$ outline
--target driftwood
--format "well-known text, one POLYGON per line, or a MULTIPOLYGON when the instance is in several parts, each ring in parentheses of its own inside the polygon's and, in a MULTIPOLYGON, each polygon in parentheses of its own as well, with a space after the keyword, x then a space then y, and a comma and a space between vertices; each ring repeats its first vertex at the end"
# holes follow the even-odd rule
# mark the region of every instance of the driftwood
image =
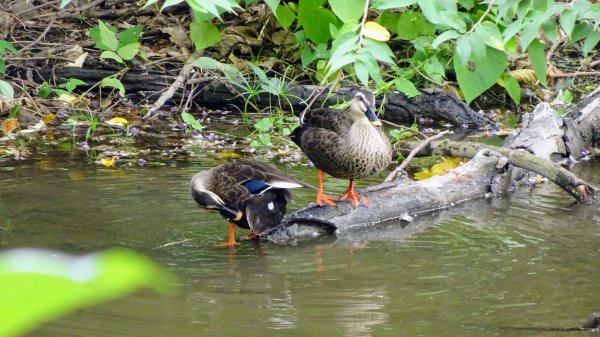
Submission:
POLYGON ((354 229, 370 227, 392 221, 396 223, 419 214, 447 208, 461 202, 506 191, 510 186, 512 167, 506 158, 497 152, 485 150, 478 153, 472 161, 453 170, 448 174, 416 182, 406 179, 391 183, 384 183, 360 192, 369 199, 369 207, 354 207, 349 203, 339 203, 337 207, 322 207, 312 205, 294 213, 273 230, 264 236, 267 240, 278 243, 289 243, 297 240, 308 239, 321 235, 334 232, 340 234, 354 229))
MULTIPOLYGON (((413 98, 408 98, 400 92, 387 92, 385 103, 380 96, 377 105, 384 104, 384 118, 391 121, 403 121, 412 122, 416 119, 425 118, 437 121, 444 121, 453 125, 474 128, 482 128, 493 127, 493 123, 487 118, 471 109, 454 95, 431 89, 421 90, 421 95, 413 98)), ((203 78, 192 80, 197 87, 193 100, 198 105, 210 107, 237 107, 244 106, 245 100, 244 93, 234 85, 226 82, 219 78, 203 78)), ((169 76, 158 74, 129 71, 120 79, 128 94, 137 94, 145 98, 150 97, 156 98, 162 91, 167 90, 177 79, 182 77, 181 73, 177 76, 169 76)), ((56 69, 43 68, 33 72, 39 76, 35 80, 56 84, 64 82, 69 78, 77 78, 90 83, 95 83, 108 76, 114 75, 116 71, 110 70, 65 67, 56 69)), ((311 85, 289 84, 288 89, 289 95, 280 101, 281 105, 298 115, 304 109, 306 100, 316 91, 323 88, 311 85)), ((350 100, 358 89, 351 87, 338 89, 329 96, 325 93, 320 94, 315 101, 315 106, 326 106, 350 100)), ((265 93, 257 96, 255 102, 258 107, 263 108, 279 103, 279 99, 265 93)), ((172 93, 172 100, 181 100, 184 96, 184 87, 172 93)))
MULTIPOLYGON (((458 203, 509 191, 520 185, 529 185, 536 174, 543 175, 569 193, 580 203, 589 204, 596 202, 598 190, 562 167, 557 163, 574 156, 571 150, 577 145, 576 149, 587 149, 594 145, 598 135, 594 132, 600 111, 600 94, 596 92, 584 99, 587 105, 581 105, 564 118, 559 118, 555 111, 546 103, 539 104, 534 111, 524 117, 523 128, 514 132, 505 142, 505 147, 492 147, 477 143, 444 141, 433 141, 423 150, 427 154, 437 151, 449 156, 472 157, 471 161, 443 176, 417 182, 408 179, 384 183, 361 192, 369 199, 369 207, 353 208, 349 203, 341 203, 336 207, 325 207, 309 206, 290 215, 278 226, 264 236, 266 240, 284 244, 312 238, 328 233, 343 234, 358 228, 372 228, 380 224, 390 222, 397 224, 402 220, 420 214, 450 207, 458 203), (569 125, 579 125, 583 130, 571 130, 569 125), (584 130, 593 130, 588 135, 584 130), (572 123, 565 123, 568 118, 572 123), (566 135, 575 135, 570 138, 566 135)), ((404 151, 413 149, 419 144, 406 144, 404 151)))

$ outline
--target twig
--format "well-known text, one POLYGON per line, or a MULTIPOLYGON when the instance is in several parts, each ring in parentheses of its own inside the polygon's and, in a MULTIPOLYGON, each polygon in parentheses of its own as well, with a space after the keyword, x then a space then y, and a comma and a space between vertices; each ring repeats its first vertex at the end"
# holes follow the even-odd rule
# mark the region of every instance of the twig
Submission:
POLYGON ((580 71, 582 72, 566 73, 554 74, 550 74, 551 77, 558 78, 572 77, 583 76, 600 76, 600 71, 580 71))
POLYGON ((145 120, 151 117, 158 110, 164 105, 166 101, 170 99, 176 91, 183 86, 186 81, 190 76, 193 66, 194 61, 200 56, 197 52, 190 55, 190 56, 182 68, 179 74, 175 80, 161 95, 154 103, 143 118, 145 120))
POLYGON ((472 26, 470 30, 466 33, 463 35, 467 35, 471 33, 480 25, 491 10, 495 1, 496 0, 492 0, 489 4, 487 9, 486 10, 476 23, 472 26))
POLYGON ((331 85, 332 84, 329 84, 321 88, 316 88, 307 99, 308 101, 305 108, 304 109, 300 114, 300 123, 303 123, 303 118, 305 113, 309 110, 312 105, 322 93, 326 91, 331 85))
POLYGON ((415 156, 418 153, 430 143, 435 140, 439 139, 452 131, 446 130, 441 132, 434 136, 428 138, 419 143, 417 147, 412 150, 399 166, 386 177, 385 182, 391 182, 397 179, 401 171, 402 171, 407 167, 410 162, 415 156))
POLYGON ((53 5, 58 3, 60 1, 58 0, 52 0, 54 1, 49 1, 36 6, 35 6, 25 9, 22 11, 15 13, 14 12, 14 16, 20 17, 21 16, 24 14, 28 13, 28 12, 43 8, 44 7, 53 5))
POLYGON ((57 18, 59 18, 59 15, 57 15, 53 17, 52 18, 42 33, 33 41, 26 45, 18 51, 21 53, 26 50, 40 42, 48 32, 53 25, 57 18))
POLYGON ((359 37, 358 44, 359 48, 362 48, 363 46, 363 41, 364 37, 363 33, 365 25, 366 20, 368 13, 369 4, 369 0, 366 0, 362 18, 361 19, 359 37))
POLYGON ((400 125, 383 119, 381 119, 379 120, 385 124, 386 124, 395 128, 402 129, 408 129, 414 132, 418 135, 424 138, 424 139, 428 138, 426 135, 418 130, 400 125))
POLYGON ((20 53, 30 48, 40 42, 48 32, 53 25, 56 20, 60 18, 61 19, 69 16, 68 12, 80 12, 96 6, 104 2, 106 0, 95 0, 83 6, 71 9, 65 10, 60 10, 58 14, 52 17, 52 18, 38 38, 28 44, 19 50, 20 53))

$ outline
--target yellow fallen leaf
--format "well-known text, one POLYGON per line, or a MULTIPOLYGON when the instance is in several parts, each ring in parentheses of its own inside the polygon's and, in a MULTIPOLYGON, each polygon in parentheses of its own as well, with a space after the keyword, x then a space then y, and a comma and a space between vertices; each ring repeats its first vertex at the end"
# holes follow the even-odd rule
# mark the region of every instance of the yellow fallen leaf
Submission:
POLYGON ((19 124, 16 118, 7 118, 7 119, 3 121, 1 125, 2 131, 5 135, 8 135, 9 134, 19 127, 19 124))
POLYGON ((239 158, 242 156, 238 153, 232 152, 218 152, 214 154, 222 158, 232 158, 234 159, 239 158))
POLYGON ((426 169, 422 171, 415 173, 414 178, 416 180, 423 180, 431 178, 431 177, 435 175, 429 170, 426 169))
POLYGON ((425 180, 437 175, 444 175, 449 171, 461 165, 462 161, 462 158, 456 157, 450 157, 443 161, 432 166, 430 171, 426 169, 420 172, 416 172, 414 176, 415 180, 425 180))
POLYGON ((63 94, 65 93, 58 95, 58 100, 71 104, 73 104, 78 101, 78 97, 70 94, 63 94))
POLYGON ((50 123, 51 121, 55 119, 56 115, 51 113, 50 113, 46 115, 42 118, 42 121, 46 124, 50 123))
POLYGON ((110 124, 120 124, 127 125, 129 123, 127 119, 119 117, 116 117, 111 119, 107 122, 110 124))
POLYGON ((109 168, 113 166, 114 166, 116 158, 116 157, 112 156, 114 157, 106 158, 102 158, 100 162, 106 167, 109 168))
POLYGON ((454 157, 450 157, 440 163, 438 163, 432 166, 431 171, 434 175, 442 175, 446 173, 452 169, 458 167, 462 161, 462 158, 454 157))
POLYGON ((509 76, 510 75, 515 78, 518 82, 523 83, 534 83, 537 79, 537 77, 535 73, 532 69, 517 69, 509 72, 509 76))
POLYGON ((390 32, 384 27, 377 23, 372 21, 365 22, 364 30, 362 31, 363 35, 368 37, 374 40, 381 41, 388 41, 390 38, 390 32))

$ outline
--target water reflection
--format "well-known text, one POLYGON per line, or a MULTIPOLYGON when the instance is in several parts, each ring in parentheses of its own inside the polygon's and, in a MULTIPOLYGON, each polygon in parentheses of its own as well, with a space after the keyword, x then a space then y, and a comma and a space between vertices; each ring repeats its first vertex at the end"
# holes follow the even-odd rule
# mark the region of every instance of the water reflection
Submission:
MULTIPOLYGON (((287 247, 245 242, 233 251, 212 247, 227 237, 227 225, 219 215, 199 210, 189 197, 187 184, 193 172, 216 163, 201 159, 196 164, 167 168, 107 169, 77 166, 66 161, 53 164, 52 169, 43 169, 27 163, 0 171, 0 243, 2 247, 33 246, 83 253, 111 246, 126 247, 150 256, 178 274, 182 281, 179 294, 171 298, 145 292, 80 312, 40 328, 34 336, 217 336, 466 336, 497 335, 526 336, 552 335, 553 332, 510 328, 576 326, 592 312, 600 309, 596 294, 600 277, 600 214, 597 206, 589 207, 573 204, 567 194, 549 184, 496 199, 474 201, 428 216, 418 216, 413 223, 387 223, 375 229, 357 231, 287 247)), ((297 167, 287 171, 315 185, 316 175, 312 169, 297 167)), ((314 199, 312 191, 297 191, 292 209, 296 209, 314 199)), ((586 163, 580 173, 593 184, 600 185, 596 168, 586 163)), ((329 179, 328 190, 340 193, 346 188, 346 182, 329 179)))

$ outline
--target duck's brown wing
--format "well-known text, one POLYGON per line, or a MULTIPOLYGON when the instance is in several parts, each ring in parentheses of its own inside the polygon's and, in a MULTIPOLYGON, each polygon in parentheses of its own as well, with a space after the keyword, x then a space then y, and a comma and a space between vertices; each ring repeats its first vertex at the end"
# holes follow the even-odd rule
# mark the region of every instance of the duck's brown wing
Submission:
POLYGON ((341 135, 348 131, 348 129, 353 125, 353 121, 349 113, 345 110, 329 109, 313 109, 305 112, 302 118, 302 125, 307 127, 318 128, 328 130, 341 135))
POLYGON ((336 176, 340 165, 339 158, 345 143, 344 136, 351 127, 353 122, 350 115, 346 111, 330 109, 316 109, 307 111, 304 116, 303 123, 299 128, 295 129, 291 137, 293 141, 297 144, 313 163, 318 168, 330 174, 336 176))

